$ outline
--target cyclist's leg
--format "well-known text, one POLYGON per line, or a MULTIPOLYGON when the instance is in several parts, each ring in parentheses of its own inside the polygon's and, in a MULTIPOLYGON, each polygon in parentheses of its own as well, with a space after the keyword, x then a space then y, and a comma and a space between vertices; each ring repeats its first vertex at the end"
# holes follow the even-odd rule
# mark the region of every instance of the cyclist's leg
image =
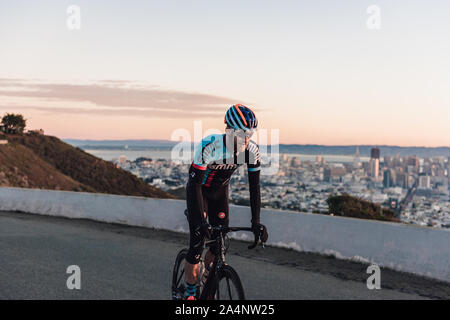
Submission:
MULTIPOLYGON (((208 199, 208 215, 209 223, 213 226, 220 226, 218 225, 229 226, 229 190, 228 186, 224 186, 224 187, 216 191, 214 195, 211 199, 208 199)), ((208 251, 205 256, 205 265, 209 265, 213 261, 218 248, 213 244, 208 251)))
POLYGON ((214 260, 215 256, 211 251, 212 250, 208 250, 205 255, 205 260, 204 258, 205 266, 210 266, 211 264, 214 260))
MULTIPOLYGON (((185 262, 185 279, 187 291, 186 293, 189 297, 195 295, 194 291, 195 291, 201 269, 199 262, 203 249, 203 243, 204 239, 200 236, 196 235, 194 231, 201 223, 200 217, 192 217, 188 211, 188 218, 190 233, 190 239, 189 250, 185 262)), ((205 216, 207 211, 207 203, 204 198, 204 204, 205 216)))

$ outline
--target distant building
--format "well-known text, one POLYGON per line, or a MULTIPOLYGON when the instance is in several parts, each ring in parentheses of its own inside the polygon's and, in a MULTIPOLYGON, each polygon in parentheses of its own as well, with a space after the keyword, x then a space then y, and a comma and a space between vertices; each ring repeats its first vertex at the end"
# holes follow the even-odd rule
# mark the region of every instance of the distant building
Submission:
POLYGON ((376 159, 380 159, 380 150, 376 147, 375 147, 371 149, 371 158, 376 159))
POLYGON ((379 159, 377 158, 371 158, 370 161, 370 176, 376 179, 378 178, 379 174, 379 159))
POLYGON ((407 157, 404 159, 403 166, 405 170, 406 171, 411 174, 415 174, 419 173, 419 169, 420 165, 419 162, 419 158, 415 156, 411 156, 413 157, 407 157))
POLYGON ((379 176, 379 172, 380 154, 380 150, 377 148, 375 147, 371 149, 370 168, 370 176, 376 179, 377 180, 379 176))
POLYGON ((356 146, 355 156, 354 159, 353 164, 355 168, 359 168, 361 166, 359 150, 359 146, 356 146))
POLYGON ((325 162, 323 157, 318 155, 317 157, 316 155, 316 162, 319 164, 324 164, 324 162, 325 162))
POLYGON ((450 177, 450 155, 447 160, 447 166, 446 171, 447 169, 447 176, 450 177))
POLYGON ((370 162, 362 162, 362 167, 365 173, 366 172, 370 172, 370 162))
POLYGON ((417 156, 411 156, 413 157, 409 157, 407 161, 407 165, 410 166, 414 167, 417 171, 419 168, 419 160, 417 156))
POLYGON ((408 173, 404 172, 396 172, 396 175, 394 185, 395 185, 404 189, 408 189, 410 184, 409 181, 409 177, 408 173))
POLYGON ((393 160, 394 163, 393 164, 394 167, 402 167, 403 165, 403 161, 402 161, 403 159, 398 155, 400 154, 396 154, 396 155, 393 160))
POLYGON ((291 166, 294 167, 299 167, 300 165, 300 159, 297 157, 292 157, 291 162, 291 166))
POLYGON ((395 184, 395 171, 391 169, 388 169, 384 171, 383 180, 383 186, 386 188, 390 188, 394 186, 395 184))
POLYGON ((345 168, 341 167, 332 167, 330 168, 325 168, 324 171, 324 181, 329 182, 339 181, 340 182, 342 181, 342 177, 346 174, 346 172, 345 168))
POLYGON ((393 160, 391 156, 384 156, 384 166, 387 168, 391 168, 395 167, 392 165, 394 164, 393 160))
POLYGON ((431 177, 427 175, 419 175, 418 188, 421 189, 431 189, 431 177))

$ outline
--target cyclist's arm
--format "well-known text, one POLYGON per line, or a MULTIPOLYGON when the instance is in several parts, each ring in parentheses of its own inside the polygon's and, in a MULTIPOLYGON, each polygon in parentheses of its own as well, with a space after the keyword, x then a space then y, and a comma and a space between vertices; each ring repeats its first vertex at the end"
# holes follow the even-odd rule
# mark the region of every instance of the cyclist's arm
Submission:
POLYGON ((252 218, 251 223, 260 223, 260 210, 261 206, 260 185, 260 173, 259 166, 257 169, 249 167, 248 175, 249 181, 250 201, 252 218))
POLYGON ((195 151, 194 160, 189 169, 189 179, 186 188, 186 196, 189 215, 195 219, 195 221, 205 221, 203 204, 202 185, 207 165, 211 160, 211 149, 214 145, 210 144, 215 141, 216 137, 212 135, 203 139, 201 143, 197 147, 195 151))
POLYGON ((260 168, 261 170, 260 161, 259 146, 251 141, 248 147, 248 153, 249 151, 248 160, 248 177, 249 181, 250 201, 252 217, 251 223, 260 223, 260 210, 261 206, 260 183, 260 168))

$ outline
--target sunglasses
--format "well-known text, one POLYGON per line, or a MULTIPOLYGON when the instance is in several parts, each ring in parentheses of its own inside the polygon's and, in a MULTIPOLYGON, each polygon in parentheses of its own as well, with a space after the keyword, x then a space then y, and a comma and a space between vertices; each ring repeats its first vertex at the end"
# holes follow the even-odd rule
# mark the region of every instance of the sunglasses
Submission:
POLYGON ((231 134, 240 138, 244 138, 249 137, 249 138, 254 134, 256 130, 253 129, 249 130, 245 130, 245 131, 240 129, 236 130, 237 129, 226 129, 226 132, 229 134, 231 134))

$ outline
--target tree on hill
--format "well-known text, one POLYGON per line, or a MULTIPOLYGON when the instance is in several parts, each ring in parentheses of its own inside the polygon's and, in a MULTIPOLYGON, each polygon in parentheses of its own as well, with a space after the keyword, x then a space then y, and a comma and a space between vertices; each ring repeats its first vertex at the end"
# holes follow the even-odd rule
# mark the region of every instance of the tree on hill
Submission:
POLYGON ((19 114, 8 113, 3 116, 1 123, 6 134, 7 133, 23 133, 24 130, 26 126, 26 119, 20 114, 19 114))
POLYGON ((393 221, 398 222, 398 220, 395 216, 395 212, 390 209, 383 208, 379 205, 371 202, 354 197, 348 194, 341 195, 331 195, 327 200, 329 207, 329 214, 332 214, 336 216, 355 217, 353 218, 369 219, 387 221, 393 221))

